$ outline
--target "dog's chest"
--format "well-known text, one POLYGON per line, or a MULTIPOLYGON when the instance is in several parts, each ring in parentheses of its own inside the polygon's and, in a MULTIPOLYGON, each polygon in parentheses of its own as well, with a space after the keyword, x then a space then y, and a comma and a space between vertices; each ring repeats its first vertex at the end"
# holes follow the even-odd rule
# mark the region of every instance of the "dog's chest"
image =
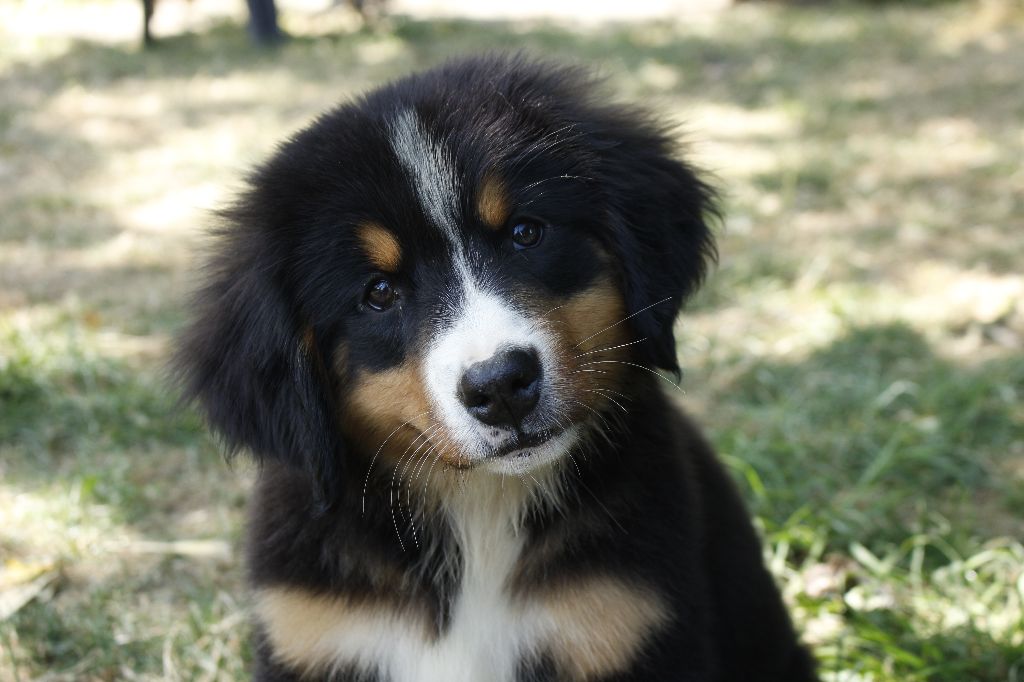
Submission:
POLYGON ((512 599, 507 584, 524 550, 525 538, 515 531, 513 520, 519 509, 510 505, 495 504, 491 495, 463 495, 448 509, 450 526, 458 545, 460 562, 458 583, 452 594, 446 626, 439 632, 432 627, 433 616, 422 604, 360 600, 347 595, 320 595, 285 585, 263 588, 257 593, 256 613, 273 649, 273 657, 293 669, 315 675, 343 669, 355 669, 381 682, 514 682, 521 657, 537 650, 545 636, 538 631, 538 611, 528 603, 512 599))
POLYGON ((514 531, 511 519, 499 510, 482 506, 464 505, 453 510, 452 521, 461 549, 462 567, 460 584, 453 603, 449 625, 435 642, 408 640, 399 643, 383 666, 392 682, 513 682, 520 659, 539 645, 536 619, 526 604, 513 602, 507 589, 510 576, 523 552, 524 538, 514 531))
POLYGON ((533 586, 526 595, 510 592, 510 581, 525 553, 530 551, 524 534, 516 531, 515 517, 521 509, 486 501, 491 495, 466 496, 450 509, 450 520, 461 558, 458 588, 454 591, 448 621, 440 633, 432 628, 429 614, 414 607, 363 601, 344 596, 320 596, 285 586, 262 589, 257 596, 256 613, 272 646, 274 657, 293 669, 314 674, 353 668, 380 682, 516 682, 517 670, 543 656, 549 657, 560 672, 560 679, 583 681, 598 679, 628 669, 650 635, 670 620, 669 611, 657 593, 610 574, 581 575, 572 581, 533 586))

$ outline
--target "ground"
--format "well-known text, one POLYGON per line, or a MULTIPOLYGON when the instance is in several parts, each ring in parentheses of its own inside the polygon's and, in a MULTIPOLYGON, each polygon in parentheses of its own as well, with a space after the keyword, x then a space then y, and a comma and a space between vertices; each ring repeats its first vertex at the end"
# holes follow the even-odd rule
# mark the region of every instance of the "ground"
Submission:
POLYGON ((451 55, 489 48, 513 48, 595 64, 621 98, 638 99, 679 121, 692 158, 712 173, 725 193, 720 264, 679 324, 683 404, 699 416, 739 483, 765 538, 767 558, 829 681, 1007 681, 1024 679, 1024 90, 1024 11, 1018 2, 782 6, 758 3, 661 19, 458 19, 399 13, 374 29, 360 28, 345 7, 284 9, 284 23, 295 38, 273 53, 251 48, 236 18, 166 0, 159 48, 143 53, 136 46, 139 7, 127 0, 80 4, 67 0, 41 0, 0 6, 0 680, 244 680, 247 606, 238 550, 245 495, 253 474, 243 463, 228 467, 191 409, 178 409, 162 370, 169 339, 188 313, 186 299, 210 210, 226 200, 244 169, 322 109, 382 80, 451 55))

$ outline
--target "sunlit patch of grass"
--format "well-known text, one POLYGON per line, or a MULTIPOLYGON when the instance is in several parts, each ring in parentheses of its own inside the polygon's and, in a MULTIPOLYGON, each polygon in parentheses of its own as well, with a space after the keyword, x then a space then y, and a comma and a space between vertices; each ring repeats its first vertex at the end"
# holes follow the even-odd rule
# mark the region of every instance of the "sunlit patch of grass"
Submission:
POLYGON ((54 680, 121 679, 126 671, 146 679, 240 679, 246 660, 244 610, 237 602, 240 565, 234 560, 227 571, 201 554, 158 541, 197 538, 201 550, 207 540, 237 545, 245 472, 228 473, 192 411, 179 409, 154 357, 154 344, 96 330, 87 311, 73 316, 62 313, 0 317, 0 415, 0 573, 10 561, 55 566, 60 577, 0 627, 0 680, 32 679, 46 671, 54 680))
MULTIPOLYGON (((6 638, 8 663, 17 671, 45 670, 57 679, 122 679, 128 670, 135 679, 192 680, 244 679, 249 653, 244 608, 228 593, 217 587, 225 575, 205 567, 197 568, 179 559, 167 558, 154 566, 130 567, 97 583, 86 578, 79 584, 69 583, 54 597, 30 605, 13 618, 8 629, 0 623, 0 642, 6 638)), ((232 582, 238 580, 237 572, 230 571, 226 575, 232 582)))
POLYGON ((1014 680, 1024 665, 1024 593, 1019 586, 1024 545, 1011 539, 992 540, 963 555, 946 543, 948 525, 912 536, 878 556, 858 543, 845 552, 805 558, 800 569, 792 569, 793 559, 787 557, 788 537, 783 533, 775 546, 779 566, 788 561, 781 573, 796 604, 795 612, 816 648, 826 679, 848 679, 843 676, 854 672, 878 680, 1014 680))

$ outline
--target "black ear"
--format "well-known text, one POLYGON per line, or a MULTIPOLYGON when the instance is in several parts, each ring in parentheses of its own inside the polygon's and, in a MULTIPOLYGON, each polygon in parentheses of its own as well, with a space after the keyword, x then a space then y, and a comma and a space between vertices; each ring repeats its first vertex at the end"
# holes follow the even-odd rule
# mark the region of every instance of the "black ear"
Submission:
POLYGON ((694 170, 676 158, 673 142, 658 127, 635 114, 626 114, 610 122, 598 136, 602 179, 610 195, 611 243, 622 269, 627 309, 632 327, 639 337, 648 339, 635 347, 640 359, 647 364, 679 373, 673 325, 683 303, 702 283, 710 262, 716 258, 716 249, 708 221, 717 214, 714 190, 698 178, 694 170))
POLYGON ((275 460, 308 473, 322 503, 333 481, 338 480, 342 464, 341 441, 337 430, 327 374, 312 329, 305 326, 300 310, 289 294, 289 284, 280 270, 287 259, 281 248, 266 243, 266 236, 242 225, 224 230, 209 268, 208 284, 196 294, 194 320, 179 340, 174 363, 186 400, 195 400, 212 427, 221 435, 231 454, 246 447, 259 462, 275 460))

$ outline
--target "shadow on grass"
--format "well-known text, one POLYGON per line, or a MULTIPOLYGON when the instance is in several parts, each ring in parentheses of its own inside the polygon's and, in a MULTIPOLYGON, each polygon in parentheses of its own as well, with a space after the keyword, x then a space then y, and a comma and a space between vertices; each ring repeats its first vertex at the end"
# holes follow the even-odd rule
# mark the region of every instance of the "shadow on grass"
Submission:
POLYGON ((946 525, 942 518, 955 518, 954 528, 964 536, 944 538, 962 550, 979 539, 1016 532, 1023 499, 1015 492, 1022 482, 1014 475, 1024 459, 1024 426, 1019 417, 1018 397, 1024 394, 1024 359, 1011 356, 964 366, 938 356, 921 334, 903 323, 854 328, 830 345, 797 362, 737 361, 742 370, 725 383, 712 400, 720 411, 712 415, 715 440, 742 482, 756 515, 764 520, 769 536, 800 526, 812 528, 814 539, 827 538, 828 546, 842 552, 855 541, 876 551, 946 525))

